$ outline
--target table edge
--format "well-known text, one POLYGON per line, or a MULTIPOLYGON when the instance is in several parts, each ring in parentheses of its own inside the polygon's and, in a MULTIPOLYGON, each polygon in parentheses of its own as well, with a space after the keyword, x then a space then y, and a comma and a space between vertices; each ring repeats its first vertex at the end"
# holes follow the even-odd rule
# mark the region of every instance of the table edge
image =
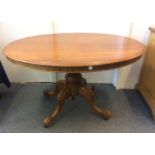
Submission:
POLYGON ((115 62, 110 64, 106 64, 93 66, 85 66, 73 67, 69 67, 61 66, 63 67, 57 66, 45 66, 32 64, 26 63, 19 61, 17 61, 6 56, 7 59, 11 62, 15 64, 21 65, 27 67, 34 69, 37 69, 49 72, 57 72, 70 73, 74 73, 91 72, 100 71, 104 70, 113 69, 127 65, 128 65, 136 61, 142 57, 142 55, 138 56, 134 58, 129 60, 125 60, 120 62, 115 62))

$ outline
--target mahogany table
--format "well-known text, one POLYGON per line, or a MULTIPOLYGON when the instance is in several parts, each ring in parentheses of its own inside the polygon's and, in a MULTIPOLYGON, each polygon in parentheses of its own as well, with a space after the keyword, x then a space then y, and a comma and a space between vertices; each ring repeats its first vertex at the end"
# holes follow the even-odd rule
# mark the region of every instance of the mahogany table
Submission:
POLYGON ((86 81, 86 79, 82 77, 81 72, 91 72, 114 68, 129 64, 135 61, 143 55, 144 51, 144 45, 137 41, 127 37, 120 36, 107 34, 87 33, 63 33, 61 34, 51 34, 35 36, 30 37, 14 41, 5 47, 4 52, 7 58, 11 61, 15 63, 33 68, 40 69, 48 71, 57 72, 66 72, 65 80, 56 82, 56 86, 53 92, 49 90, 44 91, 44 95, 49 96, 55 95, 57 97, 57 101, 55 109, 53 113, 49 116, 44 119, 44 126, 47 127, 51 125, 59 114, 63 105, 65 100, 69 98, 75 99, 75 96, 80 96, 84 97, 88 104, 90 105, 91 109, 102 117, 107 120, 112 116, 112 112, 106 109, 97 107, 96 104, 93 91, 94 91, 94 87, 89 86, 86 81))

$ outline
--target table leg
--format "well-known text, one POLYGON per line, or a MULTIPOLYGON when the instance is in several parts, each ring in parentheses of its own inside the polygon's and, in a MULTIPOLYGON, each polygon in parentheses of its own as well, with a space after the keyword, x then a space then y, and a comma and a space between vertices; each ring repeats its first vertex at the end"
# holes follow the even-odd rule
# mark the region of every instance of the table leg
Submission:
POLYGON ((45 90, 43 93, 46 97, 55 96, 60 92, 60 90, 64 88, 65 82, 64 80, 61 80, 56 82, 55 90, 53 91, 49 90, 45 90))
POLYGON ((68 88, 66 87, 64 87, 64 88, 60 90, 60 91, 57 95, 57 101, 56 106, 53 112, 50 116, 47 116, 44 120, 44 125, 45 127, 49 127, 51 124, 52 126, 52 124, 56 118, 57 118, 60 113, 65 100, 69 98, 70 96, 70 92, 68 88))
POLYGON ((97 107, 96 104, 93 91, 88 87, 86 86, 84 86, 80 88, 79 92, 80 96, 84 97, 90 106, 92 110, 98 114, 106 120, 110 119, 112 115, 112 112, 106 109, 97 107))
POLYGON ((94 96, 94 87, 88 85, 86 79, 84 79, 80 73, 68 73, 67 75, 66 73, 65 80, 63 81, 58 81, 56 84, 56 86, 54 92, 48 90, 44 91, 44 95, 47 96, 51 96, 55 95, 57 97, 57 101, 55 109, 53 113, 49 116, 44 119, 44 123, 45 127, 47 127, 51 125, 58 116, 60 113, 65 100, 71 97, 73 101, 74 100, 76 96, 80 96, 84 97, 90 106, 92 110, 98 114, 105 119, 108 120, 112 115, 111 111, 107 110, 106 109, 97 107, 96 104, 94 96))

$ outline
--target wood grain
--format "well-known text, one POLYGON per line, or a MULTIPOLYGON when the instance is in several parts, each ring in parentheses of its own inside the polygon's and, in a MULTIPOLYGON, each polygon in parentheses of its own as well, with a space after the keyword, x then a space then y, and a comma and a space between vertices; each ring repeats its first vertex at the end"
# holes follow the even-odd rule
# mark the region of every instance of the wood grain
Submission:
POLYGON ((56 82, 56 86, 54 92, 53 92, 49 90, 44 91, 44 95, 48 97, 53 96, 53 95, 56 96, 56 101, 57 99, 56 105, 54 110, 50 116, 45 117, 44 122, 44 126, 47 127, 48 127, 53 124, 55 120, 59 115, 61 111, 62 107, 64 103, 67 99, 72 98, 74 101, 76 97, 76 96, 80 96, 84 98, 92 110, 94 112, 106 120, 110 119, 112 115, 112 113, 110 110, 103 108, 98 107, 96 104, 94 93, 94 88, 89 86, 87 83, 86 79, 82 77, 83 76, 79 73, 70 73, 66 74, 64 82, 63 80, 59 81, 56 82))
POLYGON ((55 71, 74 72, 94 71, 94 68, 100 68, 100 66, 104 66, 105 69, 107 65, 113 65, 117 64, 128 61, 135 59, 141 56, 144 52, 144 45, 137 41, 126 37, 114 35, 105 34, 85 33, 65 33, 63 34, 53 34, 28 37, 23 39, 17 40, 9 44, 5 47, 4 52, 7 58, 12 61, 18 63, 23 64, 35 68, 46 69, 51 71, 53 70, 55 71))
POLYGON ((140 79, 136 87, 140 92, 146 101, 146 102, 150 108, 151 112, 152 112, 154 123, 155 121, 155 81, 154 83, 155 75, 155 29, 151 28, 149 28, 151 32, 150 35, 148 44, 146 50, 145 58, 144 59, 144 63, 142 69, 141 76, 140 74, 140 79))
POLYGON ((120 36, 105 34, 83 33, 69 33, 65 34, 61 34, 45 35, 35 36, 17 40, 9 44, 5 47, 4 52, 7 58, 11 61, 15 63, 34 68, 39 69, 43 69, 49 71, 63 72, 67 72, 65 81, 58 81, 54 92, 49 91, 45 91, 43 95, 49 96, 56 95, 57 99, 56 106, 52 114, 44 119, 44 126, 49 127, 54 121, 60 113, 65 100, 69 98, 75 99, 76 96, 82 96, 87 102, 90 106, 93 111, 98 114, 105 119, 109 119, 112 115, 112 112, 106 109, 97 107, 95 100, 93 89, 88 86, 86 81, 79 72, 96 71, 105 69, 109 69, 122 66, 133 62, 137 60, 144 52, 144 45, 137 41, 129 38, 120 36))

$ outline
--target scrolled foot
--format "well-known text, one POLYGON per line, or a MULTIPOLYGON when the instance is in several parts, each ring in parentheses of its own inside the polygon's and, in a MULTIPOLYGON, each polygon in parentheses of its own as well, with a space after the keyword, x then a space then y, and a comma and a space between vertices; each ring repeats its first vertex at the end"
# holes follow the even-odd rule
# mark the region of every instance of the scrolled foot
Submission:
POLYGON ((102 115, 100 116, 103 117, 104 120, 109 120, 112 116, 112 112, 109 110, 104 110, 106 109, 102 110, 102 114, 101 112, 98 114, 102 115))
POLYGON ((94 94, 93 90, 88 87, 84 86, 86 87, 81 87, 80 91, 79 92, 80 96, 84 97, 85 98, 87 102, 90 106, 92 110, 93 111, 99 115, 104 119, 107 120, 111 118, 112 114, 112 112, 106 109, 97 107, 96 104, 94 96, 94 94))
POLYGON ((57 104, 56 102, 55 108, 53 112, 50 116, 47 116, 44 120, 44 127, 46 127, 46 128, 52 125, 54 121, 58 116, 60 113, 65 100, 69 98, 70 96, 70 90, 66 87, 64 87, 57 95, 57 104))
POLYGON ((44 127, 46 128, 52 125, 54 120, 49 116, 47 116, 44 120, 44 127))

